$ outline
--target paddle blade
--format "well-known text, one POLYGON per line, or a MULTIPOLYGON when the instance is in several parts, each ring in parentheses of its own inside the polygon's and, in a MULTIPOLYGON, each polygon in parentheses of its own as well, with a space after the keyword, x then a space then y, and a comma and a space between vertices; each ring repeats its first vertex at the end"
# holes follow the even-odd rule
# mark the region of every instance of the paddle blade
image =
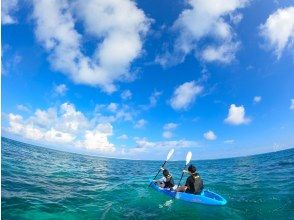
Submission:
POLYGON ((167 157, 166 161, 167 160, 168 161, 170 159, 174 152, 174 149, 171 149, 168 154, 167 157))
POLYGON ((186 156, 186 165, 189 163, 192 157, 192 153, 193 152, 189 151, 186 156))

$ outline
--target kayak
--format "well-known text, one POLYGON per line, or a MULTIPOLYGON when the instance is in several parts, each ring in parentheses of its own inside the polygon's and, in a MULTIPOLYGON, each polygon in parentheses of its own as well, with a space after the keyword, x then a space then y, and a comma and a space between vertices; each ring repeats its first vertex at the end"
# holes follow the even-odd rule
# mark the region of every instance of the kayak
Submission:
POLYGON ((218 194, 206 189, 204 189, 200 195, 191 194, 183 192, 178 192, 171 190, 167 188, 162 188, 157 185, 152 181, 150 186, 157 191, 169 196, 173 198, 189 202, 198 203, 202 204, 207 205, 221 206, 226 204, 228 202, 222 196, 218 195, 218 194))

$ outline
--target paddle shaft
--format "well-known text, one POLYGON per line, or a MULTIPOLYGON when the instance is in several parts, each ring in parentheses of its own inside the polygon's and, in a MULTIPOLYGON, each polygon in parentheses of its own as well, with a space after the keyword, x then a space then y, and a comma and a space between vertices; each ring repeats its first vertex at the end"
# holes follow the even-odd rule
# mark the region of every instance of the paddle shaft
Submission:
MULTIPOLYGON (((156 175, 153 179, 154 181, 158 175, 161 171, 161 168, 163 168, 167 161, 168 160, 166 160, 161 167, 156 175)), ((150 182, 149 187, 151 186, 152 182, 150 182)))
MULTIPOLYGON (((178 187, 180 186, 180 183, 183 177, 184 173, 183 171, 179 182, 178 187)), ((186 166, 185 164, 184 171, 186 167, 186 166)))

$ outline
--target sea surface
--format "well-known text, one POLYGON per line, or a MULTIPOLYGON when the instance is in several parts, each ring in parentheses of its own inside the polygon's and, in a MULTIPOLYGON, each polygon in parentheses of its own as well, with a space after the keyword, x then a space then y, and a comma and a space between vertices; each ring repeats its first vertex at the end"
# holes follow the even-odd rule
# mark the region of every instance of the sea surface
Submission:
MULTIPOLYGON (((205 182, 205 187, 220 194, 228 200, 227 206, 215 207, 189 203, 177 200, 172 200, 168 197, 159 193, 148 187, 148 180, 155 175, 162 162, 158 161, 138 161, 101 158, 57 151, 26 144, 2 138, 2 180, 1 184, 2 200, 2 219, 280 219, 294 219, 294 149, 260 155, 227 159, 199 161, 193 161, 205 182)), ((183 165, 183 161, 169 162, 166 165, 178 182, 183 165)))

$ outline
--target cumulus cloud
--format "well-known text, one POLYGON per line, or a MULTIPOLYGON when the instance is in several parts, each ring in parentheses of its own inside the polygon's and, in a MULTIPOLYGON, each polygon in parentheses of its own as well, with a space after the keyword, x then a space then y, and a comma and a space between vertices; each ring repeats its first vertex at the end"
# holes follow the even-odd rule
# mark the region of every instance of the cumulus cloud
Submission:
POLYGON ((170 122, 172 123, 168 123, 164 125, 163 129, 166 130, 172 130, 177 128, 178 126, 178 124, 174 123, 170 122))
POLYGON ((173 25, 173 30, 179 34, 174 44, 173 51, 172 53, 168 52, 165 55, 157 57, 156 61, 164 66, 174 63, 183 62, 187 54, 192 53, 197 57, 206 62, 212 62, 229 63, 235 59, 235 54, 238 49, 240 44, 236 38, 236 35, 231 24, 238 23, 242 18, 242 14, 238 13, 239 9, 243 8, 248 4, 249 0, 212 0, 208 1, 198 0, 190 0, 188 3, 188 8, 183 11, 173 25), (202 42, 209 39, 209 43, 204 43, 202 42))
POLYGON ((260 96, 255 96, 253 100, 255 104, 256 103, 259 103, 262 99, 262 97, 260 96))
POLYGON ((65 95, 68 90, 67 86, 64 84, 61 84, 54 86, 54 92, 56 95, 60 95, 61 96, 65 95))
POLYGON ((14 14, 18 9, 18 0, 2 0, 2 5, 1 3, 2 8, 1 13, 1 20, 2 24, 13 24, 17 23, 17 19, 15 18, 14 14))
POLYGON ((250 119, 245 116, 245 110, 244 106, 236 106, 235 104, 231 104, 230 106, 228 115, 226 119, 225 120, 226 123, 234 125, 248 124, 250 121, 250 119))
POLYGON ((144 119, 141 119, 137 121, 134 127, 137 128, 143 128, 147 123, 148 122, 144 119))
POLYGON ((117 139, 122 140, 127 140, 128 138, 129 137, 125 134, 122 135, 118 137, 117 138, 117 139))
POLYGON ((169 139, 173 137, 173 133, 170 131, 163 131, 163 132, 162 136, 167 139, 169 139))
POLYGON ((292 6, 290 7, 284 8, 276 10, 274 13, 269 16, 265 23, 260 26, 260 33, 264 38, 268 44, 268 47, 274 50, 274 52, 278 59, 281 57, 282 53, 286 47, 290 47, 293 48, 294 36, 294 7, 292 6))
POLYGON ((151 107, 155 107, 157 103, 160 96, 161 96, 162 92, 156 91, 154 91, 149 98, 149 102, 150 102, 149 106, 151 107))
POLYGON ((118 108, 118 104, 114 103, 110 103, 107 107, 108 110, 112 112, 116 112, 118 108))
POLYGON ((36 22, 35 34, 38 40, 49 53, 49 60, 54 69, 68 75, 75 82, 99 87, 106 92, 110 93, 116 90, 115 81, 129 80, 133 77, 130 69, 132 61, 141 55, 144 37, 149 29, 149 19, 145 16, 144 12, 137 7, 135 1, 125 0, 78 0, 74 1, 60 0, 45 1, 33 0, 34 7, 33 16, 36 22), (83 34, 89 35, 97 40, 96 50, 92 56, 89 56, 83 52, 83 34), (79 33, 75 26, 78 21, 84 26, 85 33, 79 33))
POLYGON ((46 110, 37 109, 34 114, 25 119, 20 115, 9 113, 8 116, 8 122, 9 126, 5 129, 9 133, 20 136, 26 139, 37 141, 44 144, 60 144, 64 146, 73 146, 101 152, 113 152, 115 149, 113 144, 109 142, 108 138, 112 135, 113 126, 109 123, 92 123, 91 119, 86 118, 82 112, 76 110, 75 106, 70 103, 64 103, 57 108, 49 108, 46 110))
POLYGON ((217 139, 217 137, 213 131, 210 130, 205 133, 203 135, 206 140, 212 141, 217 139))
POLYGON ((294 110, 294 99, 291 99, 290 102, 290 109, 293 110, 294 110))
POLYGON ((184 110, 188 108, 195 100, 196 96, 202 92, 203 88, 202 86, 197 85, 195 81, 190 81, 192 82, 187 82, 181 85, 175 89, 173 96, 170 101, 170 104, 173 109, 178 110, 184 110))
POLYGON ((26 105, 19 104, 18 106, 17 104, 17 109, 20 111, 26 112, 30 112, 30 111, 29 107, 25 106, 26 105))
POLYGON ((118 121, 132 121, 135 114, 135 110, 134 110, 130 107, 127 105, 115 103, 111 103, 107 105, 101 104, 96 105, 95 110, 95 116, 92 120, 99 123, 112 123, 118 121))
POLYGON ((164 130, 162 134, 163 137, 168 139, 173 137, 173 132, 178 126, 178 124, 174 123, 168 123, 163 126, 163 130, 164 130))
POLYGON ((150 96, 149 97, 149 103, 144 105, 141 105, 142 109, 144 110, 148 110, 152 108, 156 107, 157 104, 160 96, 162 95, 162 92, 161 92, 154 90, 150 96))
POLYGON ((125 90, 121 93, 121 97, 123 100, 127 100, 132 98, 132 94, 130 90, 125 90))
POLYGON ((236 43, 229 43, 218 46, 208 46, 204 49, 203 50, 201 56, 205 61, 209 62, 218 61, 222 63, 230 63, 235 57, 235 50, 236 52, 239 46, 239 44, 238 42, 236 43))

